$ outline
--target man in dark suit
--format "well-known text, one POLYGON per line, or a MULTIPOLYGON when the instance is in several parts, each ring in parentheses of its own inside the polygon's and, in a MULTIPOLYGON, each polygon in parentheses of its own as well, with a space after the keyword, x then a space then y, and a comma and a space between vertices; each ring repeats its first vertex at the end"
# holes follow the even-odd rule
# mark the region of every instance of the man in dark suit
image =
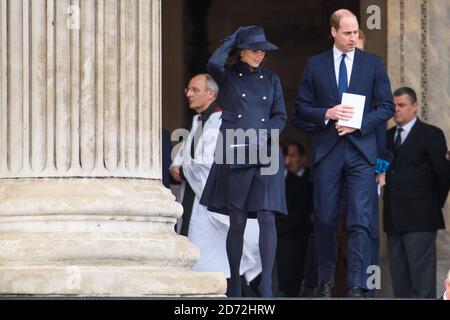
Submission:
POLYGON ((397 125, 387 132, 388 147, 394 154, 394 159, 388 171, 384 196, 384 226, 388 239, 388 248, 392 281, 395 296, 399 298, 436 298, 436 230, 445 228, 442 211, 449 190, 448 166, 446 158, 447 146, 443 132, 438 128, 421 122, 416 116, 418 107, 416 94, 412 88, 404 87, 394 91, 394 100, 396 108, 394 119, 397 125))
POLYGON ((376 196, 376 183, 374 177, 374 167, 377 155, 375 129, 392 117, 394 110, 389 79, 380 58, 355 48, 357 43, 359 26, 356 16, 348 10, 342 9, 332 14, 331 21, 331 32, 335 43, 333 49, 312 57, 308 60, 302 76, 297 99, 295 116, 304 121, 313 123, 320 128, 314 132, 312 139, 312 154, 314 190, 315 236, 315 252, 317 252, 319 287, 319 296, 330 297, 336 263, 336 231, 340 210, 342 187, 345 184, 348 209, 348 264, 347 279, 348 297, 363 297, 367 289, 367 269, 371 263, 371 222, 373 218, 376 196), (337 125, 337 120, 349 120, 352 116, 354 108, 340 104, 344 92, 366 96, 361 128, 357 129, 337 125))
POLYGON ((309 234, 312 230, 312 223, 311 218, 313 203, 312 193, 313 189, 310 171, 306 166, 307 159, 305 150, 303 146, 296 142, 289 142, 284 150, 285 168, 286 201, 289 215, 281 217, 276 221, 277 233, 277 271, 279 287, 286 297, 297 297, 299 294, 301 283, 304 276, 305 262, 307 251, 309 234))

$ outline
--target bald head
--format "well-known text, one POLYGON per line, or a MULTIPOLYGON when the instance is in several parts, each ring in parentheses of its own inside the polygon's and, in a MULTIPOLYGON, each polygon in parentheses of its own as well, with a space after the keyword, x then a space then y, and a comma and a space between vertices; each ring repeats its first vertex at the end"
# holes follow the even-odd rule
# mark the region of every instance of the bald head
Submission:
POLYGON ((344 18, 351 18, 356 20, 357 22, 357 18, 356 15, 349 10, 345 9, 339 9, 332 14, 330 20, 330 25, 337 30, 339 30, 341 21, 344 18))
POLYGON ((194 110, 198 113, 205 111, 217 97, 218 91, 218 87, 216 83, 209 74, 200 74, 193 77, 190 81, 186 90, 186 96, 189 102, 190 108, 194 110))

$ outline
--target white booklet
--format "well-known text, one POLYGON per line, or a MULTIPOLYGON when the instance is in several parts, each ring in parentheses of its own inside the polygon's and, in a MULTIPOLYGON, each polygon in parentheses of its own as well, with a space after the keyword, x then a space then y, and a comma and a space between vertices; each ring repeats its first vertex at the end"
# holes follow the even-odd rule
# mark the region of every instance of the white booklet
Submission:
POLYGON ((353 117, 349 120, 339 120, 338 125, 359 129, 361 128, 362 121, 366 97, 362 95, 353 94, 347 93, 343 93, 342 101, 341 104, 348 105, 353 107, 353 117))

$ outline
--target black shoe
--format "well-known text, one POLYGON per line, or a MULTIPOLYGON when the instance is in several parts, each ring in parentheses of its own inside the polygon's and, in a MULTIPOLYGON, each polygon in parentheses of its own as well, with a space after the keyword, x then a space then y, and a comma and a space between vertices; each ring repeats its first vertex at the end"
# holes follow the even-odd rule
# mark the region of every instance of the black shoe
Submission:
POLYGON ((331 281, 327 281, 321 280, 323 281, 320 281, 316 296, 319 297, 323 297, 327 298, 331 297, 331 290, 333 286, 333 282, 331 281))
POLYGON ((318 287, 311 286, 304 283, 304 281, 302 281, 302 282, 299 294, 298 296, 301 297, 306 298, 315 297, 317 293, 316 294, 316 289, 317 291, 318 287))
POLYGON ((363 289, 358 287, 351 287, 347 292, 347 297, 352 298, 365 298, 366 296, 366 290, 363 289))

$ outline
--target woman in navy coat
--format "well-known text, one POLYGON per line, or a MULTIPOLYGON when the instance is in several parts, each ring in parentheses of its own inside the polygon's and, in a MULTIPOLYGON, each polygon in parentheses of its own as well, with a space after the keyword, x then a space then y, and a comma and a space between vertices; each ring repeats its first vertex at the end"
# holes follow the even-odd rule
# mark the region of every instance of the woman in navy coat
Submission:
POLYGON ((277 136, 284 127, 287 119, 281 85, 278 75, 262 67, 266 52, 279 49, 266 40, 263 28, 256 26, 240 27, 234 34, 222 41, 221 45, 211 57, 208 63, 208 71, 219 84, 223 106, 221 131, 224 144, 218 145, 216 151, 229 152, 244 150, 247 156, 249 151, 262 148, 269 151, 272 156, 269 164, 259 160, 251 162, 248 156, 245 161, 237 163, 236 157, 227 158, 222 164, 217 161, 212 166, 200 203, 207 206, 209 210, 230 215, 230 224, 226 244, 231 276, 228 286, 228 296, 241 296, 239 269, 243 246, 243 236, 247 218, 257 218, 260 227, 259 244, 262 267, 261 281, 259 287, 261 296, 272 297, 272 272, 275 256, 277 238, 275 224, 275 214, 287 214, 285 198, 284 166, 279 150, 277 136), (242 144, 235 140, 228 141, 226 131, 237 129, 247 130, 254 129, 258 138, 250 137, 242 144), (271 174, 265 174, 261 169, 268 166, 279 169, 271 174))

